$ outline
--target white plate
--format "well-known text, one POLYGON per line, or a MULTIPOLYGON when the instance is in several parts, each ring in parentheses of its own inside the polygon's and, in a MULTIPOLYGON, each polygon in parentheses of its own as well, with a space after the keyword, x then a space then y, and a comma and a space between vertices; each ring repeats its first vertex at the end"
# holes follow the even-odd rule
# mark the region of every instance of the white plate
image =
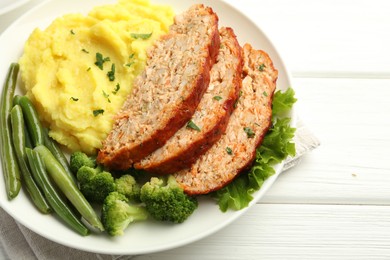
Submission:
MULTIPOLYGON (((150 221, 133 224, 127 229, 124 236, 112 238, 104 234, 92 234, 87 237, 80 236, 61 223, 57 218, 40 214, 33 206, 22 191, 16 199, 9 201, 6 196, 4 185, 4 181, 0 179, 0 206, 20 223, 35 232, 51 240, 70 247, 92 252, 110 254, 141 254, 155 252, 174 248, 185 245, 205 237, 221 229, 245 213, 248 208, 240 211, 234 212, 221 213, 215 202, 208 199, 201 199, 199 207, 195 212, 185 223, 176 225, 150 221)), ((50 0, 33 9, 18 20, 0 36, 0 49, 8 51, 2 53, 0 68, 0 81, 3 85, 10 62, 16 62, 22 53, 24 43, 33 29, 37 27, 44 28, 55 18, 65 13, 88 12, 93 6, 116 2, 115 0, 50 0)), ((290 78, 281 58, 273 45, 263 32, 243 14, 231 6, 221 1, 211 0, 196 1, 192 0, 155 0, 151 2, 172 5, 177 13, 183 11, 193 4, 201 2, 212 7, 220 17, 220 26, 229 26, 234 29, 241 44, 249 42, 255 47, 267 51, 274 62, 274 66, 279 70, 278 89, 285 89, 291 86, 290 78)), ((255 197, 250 206, 260 199, 274 182, 283 166, 279 165, 275 168, 277 173, 266 181, 260 191, 255 193, 255 197)))
POLYGON ((31 0, 1 0, 0 3, 0 15, 4 14, 30 1, 31 0))

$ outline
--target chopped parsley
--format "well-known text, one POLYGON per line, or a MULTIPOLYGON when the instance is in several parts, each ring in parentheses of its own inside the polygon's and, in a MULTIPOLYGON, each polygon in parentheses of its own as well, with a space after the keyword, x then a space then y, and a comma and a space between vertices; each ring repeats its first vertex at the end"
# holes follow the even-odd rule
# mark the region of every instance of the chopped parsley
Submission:
POLYGON ((96 60, 95 65, 101 69, 102 71, 103 69, 103 64, 108 61, 110 61, 110 58, 109 57, 105 57, 105 59, 101 53, 96 53, 96 60))
POLYGON ((114 91, 111 92, 115 95, 116 95, 120 89, 120 85, 118 82, 115 87, 114 91))
POLYGON ((255 134, 252 129, 248 127, 244 127, 244 130, 248 137, 248 138, 252 138, 256 135, 255 134))
POLYGON ((111 70, 107 72, 107 75, 110 81, 114 81, 115 79, 115 64, 113 63, 111 67, 111 70))
POLYGON ((230 155, 234 154, 233 153, 232 149, 230 147, 226 147, 226 152, 230 155))
MULTIPOLYGON (((136 62, 133 61, 131 61, 126 64, 125 65, 125 66, 130 67, 136 62)), ((130 61, 131 60, 134 58, 135 54, 136 53, 132 53, 129 57, 130 61)))
POLYGON ((88 67, 86 71, 87 71, 87 72, 91 70, 91 67, 88 67))
POLYGON ((80 98, 71 97, 70 100, 77 102, 79 99, 80 98))
POLYGON ((214 96, 213 99, 218 101, 222 100, 222 97, 220 96, 214 96))
POLYGON ((258 68, 259 71, 264 71, 265 67, 266 67, 265 64, 261 64, 258 68))
POLYGON ((88 52, 87 50, 83 48, 81 51, 85 53, 89 54, 89 50, 88 52))
POLYGON ((191 120, 187 123, 187 128, 190 128, 195 130, 199 132, 202 130, 191 120))
POLYGON ((107 94, 103 89, 102 93, 103 91, 103 96, 107 99, 110 104, 111 102, 111 100, 109 98, 109 94, 107 94))
POLYGON ((93 114, 95 117, 99 115, 104 113, 104 110, 102 109, 96 109, 98 110, 93 110, 93 114))
POLYGON ((268 97, 268 93, 265 91, 264 90, 263 95, 266 97, 268 97))
POLYGON ((152 36, 152 32, 150 33, 145 34, 139 33, 131 33, 131 37, 135 39, 144 39, 142 40, 148 39, 152 36))
POLYGON ((72 35, 75 35, 75 33, 73 29, 71 29, 70 32, 72 35))

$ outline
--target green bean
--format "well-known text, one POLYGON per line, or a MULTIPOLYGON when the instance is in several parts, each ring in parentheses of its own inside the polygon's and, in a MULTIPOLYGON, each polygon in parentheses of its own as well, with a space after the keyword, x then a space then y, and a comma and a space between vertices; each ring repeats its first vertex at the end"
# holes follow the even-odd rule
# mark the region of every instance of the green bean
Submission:
POLYGON ((85 220, 92 226, 102 231, 104 230, 103 226, 99 218, 89 202, 85 198, 76 185, 69 176, 66 172, 62 166, 55 158, 48 148, 42 145, 37 146, 33 150, 37 151, 43 160, 46 166, 47 171, 50 176, 56 184, 74 206, 80 213, 85 220))
POLYGON ((21 96, 18 102, 21 107, 23 111, 23 113, 29 133, 30 137, 31 137, 33 146, 43 145, 44 143, 44 134, 42 126, 37 113, 34 106, 30 100, 27 96, 21 96))
POLYGON ((51 152, 60 164, 62 165, 64 169, 70 177, 76 184, 77 182, 76 178, 75 176, 70 169, 70 166, 68 160, 65 156, 62 151, 58 146, 56 142, 50 137, 48 133, 48 129, 45 128, 43 129, 44 133, 44 143, 45 145, 51 152))
POLYGON ((83 236, 89 235, 89 231, 87 228, 78 218, 63 199, 52 184, 48 176, 42 159, 38 153, 32 149, 26 148, 26 152, 29 164, 33 174, 33 176, 41 190, 43 190, 44 194, 50 205, 60 218, 71 228, 83 236))
MULTIPOLYGON (((25 124, 24 128, 25 128, 26 143, 26 147, 32 148, 32 144, 26 124, 25 124)), ((13 106, 21 104, 20 103, 20 98, 23 97, 19 95, 15 95, 13 98, 13 106)))
POLYGON ((18 105, 20 105, 20 98, 23 96, 19 95, 15 95, 13 98, 13 106, 18 105))
POLYGON ((50 207, 42 193, 39 189, 32 177, 30 170, 27 164, 27 158, 25 150, 25 143, 24 122, 22 109, 18 104, 12 108, 11 113, 12 139, 21 173, 22 174, 23 182, 26 188, 28 193, 34 204, 41 212, 46 214, 51 212, 50 207))
POLYGON ((3 88, 1 98, 0 120, 1 130, 1 143, 0 147, 1 151, 2 167, 4 177, 5 181, 5 186, 7 194, 8 199, 12 199, 17 196, 21 188, 20 171, 17 161, 16 156, 12 142, 11 133, 10 117, 10 113, 12 106, 12 101, 15 90, 19 69, 19 65, 16 63, 12 63, 10 66, 9 71, 7 75, 6 81, 3 88))

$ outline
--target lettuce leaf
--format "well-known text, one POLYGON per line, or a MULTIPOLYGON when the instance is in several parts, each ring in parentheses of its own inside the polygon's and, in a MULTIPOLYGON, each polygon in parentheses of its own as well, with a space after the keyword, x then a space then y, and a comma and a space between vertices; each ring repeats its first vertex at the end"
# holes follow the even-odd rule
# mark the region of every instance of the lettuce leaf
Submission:
POLYGON ((272 113, 273 117, 280 117, 289 112, 297 100, 295 97, 295 93, 293 89, 292 88, 288 88, 285 92, 277 91, 274 95, 272 107, 272 113))
POLYGON ((282 162, 288 156, 295 156, 295 145, 292 141, 295 133, 295 128, 290 127, 291 119, 283 116, 289 112, 296 101, 294 89, 290 88, 284 92, 279 91, 274 94, 273 104, 273 124, 265 136, 263 141, 256 151, 256 157, 252 166, 248 172, 240 175, 228 185, 221 189, 213 193, 213 197, 217 199, 221 211, 225 213, 228 209, 235 210, 239 210, 247 207, 253 198, 252 194, 260 189, 265 180, 275 173, 273 166, 278 163, 282 162))

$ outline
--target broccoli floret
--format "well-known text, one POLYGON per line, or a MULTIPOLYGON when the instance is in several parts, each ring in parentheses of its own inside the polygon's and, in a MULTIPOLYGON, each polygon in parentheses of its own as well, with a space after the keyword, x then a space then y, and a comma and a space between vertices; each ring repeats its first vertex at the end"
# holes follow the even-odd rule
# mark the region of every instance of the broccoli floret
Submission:
POLYGON ((114 179, 110 173, 106 171, 102 171, 99 167, 93 168, 86 166, 82 166, 77 173, 77 179, 80 185, 80 190, 86 198, 90 202, 102 203, 108 194, 115 191, 115 183, 114 179))
POLYGON ((147 219, 148 214, 145 208, 137 205, 133 205, 129 204, 128 199, 124 195, 115 191, 112 192, 105 198, 102 209, 102 222, 104 227, 108 234, 112 236, 116 236, 123 235, 123 231, 127 228, 129 224, 133 222, 147 219))
POLYGON ((93 168, 97 167, 96 166, 96 158, 92 157, 90 157, 86 154, 82 152, 79 151, 73 152, 70 157, 70 168, 75 175, 82 166, 87 166, 93 168))
POLYGON ((122 176, 115 180, 116 187, 116 191, 124 195, 131 201, 135 202, 139 202, 140 192, 140 185, 138 184, 133 176, 126 174, 127 175, 122 175, 122 176))
POLYGON ((176 223, 183 223, 194 211, 198 205, 196 198, 186 195, 181 187, 177 183, 173 176, 169 175, 168 177, 152 177, 149 182, 145 183, 141 188, 140 199, 144 204, 149 213, 154 219, 162 221, 168 221, 176 223))

